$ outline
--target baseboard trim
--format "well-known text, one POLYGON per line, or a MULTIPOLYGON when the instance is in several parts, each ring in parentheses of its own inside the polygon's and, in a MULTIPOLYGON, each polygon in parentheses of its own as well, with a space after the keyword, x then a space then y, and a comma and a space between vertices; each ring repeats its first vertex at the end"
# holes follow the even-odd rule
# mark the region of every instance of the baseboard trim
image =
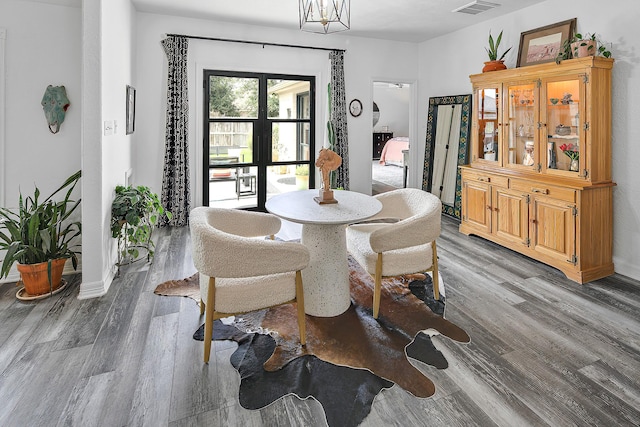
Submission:
POLYGON ((104 280, 92 282, 85 282, 81 283, 80 287, 80 291, 77 298, 80 300, 95 298, 100 297, 104 295, 108 292, 110 286, 114 279, 115 275, 114 271, 110 270, 104 280))
POLYGON ((613 256, 613 262, 615 266, 615 272, 617 273, 635 280, 640 280, 640 267, 637 265, 633 265, 627 262, 621 260, 617 257, 613 256))

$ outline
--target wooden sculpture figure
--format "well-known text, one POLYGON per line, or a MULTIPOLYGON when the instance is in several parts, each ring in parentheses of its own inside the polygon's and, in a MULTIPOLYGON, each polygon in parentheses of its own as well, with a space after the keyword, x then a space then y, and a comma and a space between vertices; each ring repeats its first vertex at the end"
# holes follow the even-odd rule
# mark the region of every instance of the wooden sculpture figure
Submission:
POLYGON ((319 153, 315 164, 320 170, 322 178, 322 187, 320 188, 319 197, 314 198, 318 203, 323 204, 338 203, 333 197, 333 192, 330 185, 330 172, 336 170, 342 163, 342 159, 338 154, 331 150, 326 148, 322 148, 319 153))

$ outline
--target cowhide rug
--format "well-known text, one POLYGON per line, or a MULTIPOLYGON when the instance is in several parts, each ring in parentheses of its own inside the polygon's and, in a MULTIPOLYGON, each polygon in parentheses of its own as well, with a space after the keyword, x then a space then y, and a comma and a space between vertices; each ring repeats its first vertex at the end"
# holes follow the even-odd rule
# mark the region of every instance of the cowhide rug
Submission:
MULTIPOLYGON (((382 389, 389 388, 395 383, 417 397, 429 397, 435 393, 435 384, 409 362, 409 357, 440 369, 448 368, 448 362, 431 341, 431 335, 442 335, 461 343, 469 342, 470 338, 465 331, 444 318, 444 293, 439 302, 433 299, 431 278, 409 281, 402 278, 391 278, 383 281, 379 320, 372 318, 373 278, 350 257, 349 261, 352 304, 348 310, 339 316, 328 318, 306 316, 307 344, 304 348, 299 343, 296 309, 293 303, 236 317, 231 325, 215 321, 213 340, 232 340, 238 342, 238 348, 231 357, 231 363, 239 372, 241 378, 239 401, 245 409, 259 409, 288 394, 294 394, 303 399, 313 397, 323 405, 328 426, 358 426, 369 413, 373 399, 382 389)), ((166 282, 156 287, 156 294, 189 296, 199 302, 198 274, 186 279, 166 282)), ((204 326, 194 333, 194 339, 203 340, 204 326)))

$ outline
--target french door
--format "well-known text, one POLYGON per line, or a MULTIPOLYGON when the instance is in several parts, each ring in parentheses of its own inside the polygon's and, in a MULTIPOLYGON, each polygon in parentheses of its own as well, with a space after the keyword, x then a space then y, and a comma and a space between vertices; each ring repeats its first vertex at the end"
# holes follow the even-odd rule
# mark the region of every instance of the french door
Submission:
POLYGON ((276 194, 314 187, 313 156, 315 149, 315 77, 304 76, 205 70, 203 86, 204 90, 203 187, 203 205, 208 206, 263 210, 267 199, 276 194))

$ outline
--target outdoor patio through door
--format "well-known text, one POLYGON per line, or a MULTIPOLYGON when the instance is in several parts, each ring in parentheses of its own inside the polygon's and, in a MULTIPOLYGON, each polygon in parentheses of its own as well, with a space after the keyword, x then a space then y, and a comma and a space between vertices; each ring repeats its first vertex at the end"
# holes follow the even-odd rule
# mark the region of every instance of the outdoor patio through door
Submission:
POLYGON ((301 76, 205 70, 204 79, 203 188, 203 205, 208 206, 264 210, 265 201, 275 194, 314 187, 313 163, 315 124, 315 78, 311 76, 301 76))

